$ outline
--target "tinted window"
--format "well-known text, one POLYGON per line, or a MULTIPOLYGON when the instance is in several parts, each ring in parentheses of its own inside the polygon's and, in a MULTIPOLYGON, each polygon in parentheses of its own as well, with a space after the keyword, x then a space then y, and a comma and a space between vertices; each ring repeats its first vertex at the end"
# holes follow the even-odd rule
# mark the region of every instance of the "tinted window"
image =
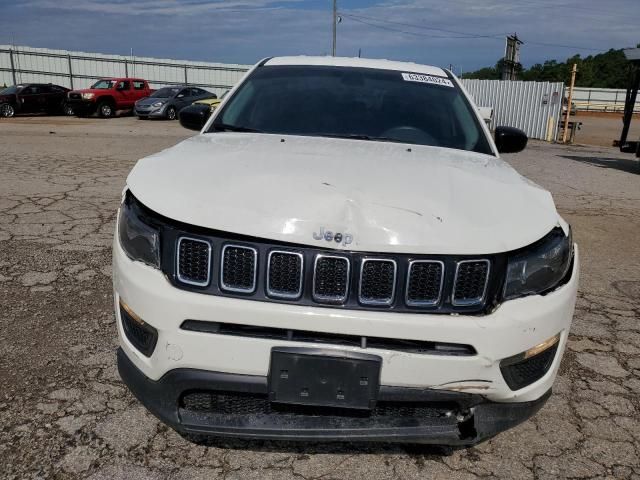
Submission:
POLYGON ((53 93, 63 93, 67 91, 62 87, 55 85, 51 85, 50 88, 53 93))
POLYGON ((321 66, 264 66, 256 69, 227 103, 212 126, 212 131, 221 124, 268 133, 356 138, 366 140, 378 140, 438 146, 492 154, 489 143, 471 107, 457 86, 445 77, 407 74, 399 71, 321 66))
POLYGON ((32 95, 36 94, 41 93, 40 87, 33 85, 31 85, 26 87, 21 91, 21 95, 32 95))
POLYGON ((180 88, 172 87, 164 87, 154 92, 151 96, 152 97, 165 98, 171 98, 175 96, 180 90, 180 88))
POLYGON ((130 89, 130 85, 129 81, 120 81, 117 86, 117 90, 120 90, 125 91, 130 89))
POLYGON ((11 86, 1 91, 0 90, 0 95, 8 95, 17 93, 22 87, 21 85, 16 85, 18 86, 13 85, 15 86, 11 86))
POLYGON ((133 81, 133 86, 134 90, 143 90, 145 86, 144 82, 140 81, 133 81))
POLYGON ((111 89, 115 86, 115 81, 111 80, 100 80, 94 84, 89 88, 93 89, 111 89))
POLYGON ((180 95, 183 97, 189 97, 190 95, 190 90, 192 90, 188 88, 184 88, 177 94, 180 95))

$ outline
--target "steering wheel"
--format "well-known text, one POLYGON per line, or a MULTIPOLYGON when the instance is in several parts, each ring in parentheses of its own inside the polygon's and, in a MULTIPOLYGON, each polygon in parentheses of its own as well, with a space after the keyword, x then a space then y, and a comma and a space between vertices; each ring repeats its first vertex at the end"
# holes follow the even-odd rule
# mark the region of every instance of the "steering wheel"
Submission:
POLYGON ((401 141, 406 141, 412 143, 417 143, 426 144, 434 146, 439 146, 440 143, 436 137, 416 127, 410 126, 399 126, 388 129, 381 134, 382 137, 390 138, 401 141))

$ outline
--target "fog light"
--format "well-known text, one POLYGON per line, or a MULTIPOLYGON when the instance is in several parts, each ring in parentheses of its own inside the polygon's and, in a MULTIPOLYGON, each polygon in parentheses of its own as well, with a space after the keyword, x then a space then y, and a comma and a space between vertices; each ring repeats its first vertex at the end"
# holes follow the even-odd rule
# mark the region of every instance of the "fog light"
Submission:
POLYGON ((154 350, 157 343, 158 333, 156 329, 141 319, 130 307, 120 300, 120 316, 125 335, 131 344, 145 356, 150 357, 154 350))
POLYGON ((511 390, 517 390, 529 385, 542 378, 549 370, 553 363, 560 339, 560 333, 554 336, 520 354, 504 359, 500 363, 500 368, 505 381, 511 390))

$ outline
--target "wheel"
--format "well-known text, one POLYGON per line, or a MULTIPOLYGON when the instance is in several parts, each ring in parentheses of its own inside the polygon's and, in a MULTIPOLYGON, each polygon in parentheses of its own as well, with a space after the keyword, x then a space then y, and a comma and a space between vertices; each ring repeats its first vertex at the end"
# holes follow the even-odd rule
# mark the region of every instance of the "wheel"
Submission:
POLYGON ((62 105, 62 111, 65 116, 72 116, 74 115, 74 111, 72 107, 68 104, 65 101, 62 105))
POLYGON ((103 101, 98 104, 97 109, 99 116, 103 118, 110 118, 114 116, 115 112, 115 110, 113 106, 110 102, 106 101, 103 101))
POLYGON ((3 103, 5 104, 0 104, 0 117, 2 117, 9 118, 14 116, 15 114, 15 110, 14 108, 11 104, 7 103, 3 103))
POLYGON ((170 120, 175 120, 177 117, 177 112, 175 107, 174 106, 170 106, 167 108, 166 115, 167 119, 170 120))

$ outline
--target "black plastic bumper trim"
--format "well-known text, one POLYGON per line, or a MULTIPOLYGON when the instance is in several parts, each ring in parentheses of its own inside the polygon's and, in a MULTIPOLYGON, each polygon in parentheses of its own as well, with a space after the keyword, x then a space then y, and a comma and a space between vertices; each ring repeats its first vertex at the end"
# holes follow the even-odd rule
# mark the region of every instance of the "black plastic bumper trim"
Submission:
POLYGON ((179 369, 168 371, 158 382, 147 378, 131 361, 122 349, 118 349, 117 358, 119 373, 126 385, 144 406, 162 421, 183 434, 202 434, 223 437, 254 439, 315 441, 365 441, 419 443, 458 446, 470 446, 488 439, 505 430, 515 426, 531 417, 542 407, 551 394, 551 389, 535 401, 516 403, 500 403, 488 401, 479 395, 448 391, 387 386, 380 386, 379 401, 403 401, 456 402, 460 408, 472 412, 471 416, 459 421, 455 416, 408 422, 403 427, 374 425, 370 428, 341 428, 334 420, 329 424, 321 415, 284 422, 268 415, 216 415, 189 411, 179 407, 179 400, 184 391, 216 389, 237 392, 267 394, 267 377, 240 375, 192 369, 179 369))

